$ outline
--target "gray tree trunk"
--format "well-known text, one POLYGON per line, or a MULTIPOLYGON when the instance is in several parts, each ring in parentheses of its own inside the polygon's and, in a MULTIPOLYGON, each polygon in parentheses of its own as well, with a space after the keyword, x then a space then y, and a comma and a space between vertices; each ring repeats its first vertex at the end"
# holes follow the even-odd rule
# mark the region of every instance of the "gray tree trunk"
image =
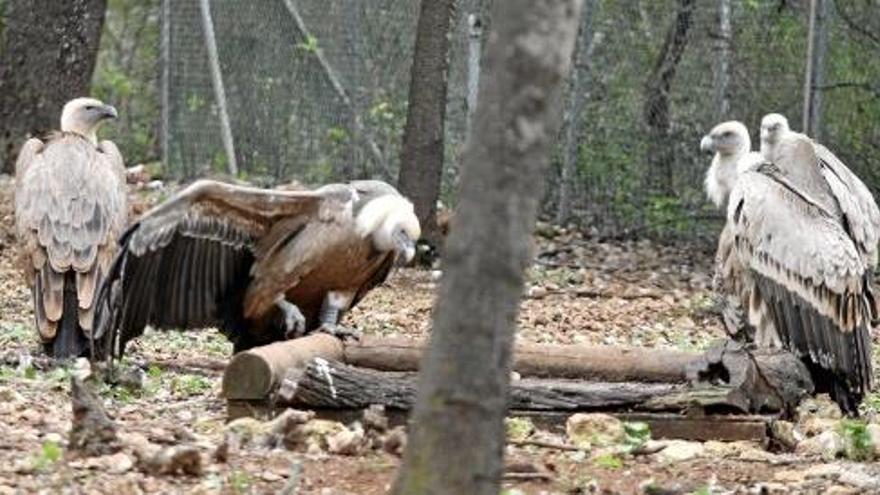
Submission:
POLYGON ((561 225, 567 222, 571 215, 571 198, 577 171, 579 136, 581 119, 587 99, 587 94, 590 83, 591 61, 595 41, 600 37, 594 31, 593 26, 598 0, 585 0, 579 29, 578 42, 573 58, 573 64, 568 91, 568 99, 564 143, 564 153, 559 186, 559 196, 556 214, 556 222, 561 225))
POLYGON ((732 37, 731 14, 731 0, 718 0, 718 35, 716 43, 715 87, 716 113, 716 121, 727 120, 730 110, 729 86, 730 82, 730 68, 732 37))
POLYGON ((524 271, 529 262, 529 240, 535 222, 542 180, 550 148, 560 124, 561 90, 576 39, 580 0, 511 0, 493 3, 491 28, 479 90, 480 100, 464 157, 459 201, 445 256, 445 270, 438 297, 430 346, 424 359, 408 445, 401 470, 392 493, 427 495, 441 494, 498 495, 503 464, 504 422, 509 393, 509 374, 516 316, 523 287, 524 271))
POLYGON ((827 49, 827 40, 828 36, 827 25, 829 10, 829 0, 811 0, 810 9, 809 31, 804 93, 803 123, 803 132, 817 140, 821 140, 822 120, 822 88, 824 81, 825 60, 827 49))
POLYGON ((441 237, 437 227, 436 215, 441 183, 444 158, 444 139, 450 44, 449 33, 455 8, 455 0, 422 0, 417 30, 411 77, 407 121, 404 131, 400 163, 399 188, 413 203, 422 228, 423 238, 433 246, 439 246, 441 237))
POLYGON ((669 142, 670 117, 669 98, 672 82, 687 44, 693 21, 696 0, 677 0, 676 15, 666 34, 664 42, 646 84, 643 111, 644 120, 648 131, 647 136, 649 140, 649 155, 648 160, 651 172, 648 176, 652 179, 651 190, 668 195, 675 195, 673 182, 675 157, 673 148, 669 142))
POLYGON ((90 84, 97 57, 107 0, 6 0, 2 44, 4 49, 0 55, 0 164, 4 172, 12 172, 20 144, 29 136, 36 136, 58 128, 63 105, 72 98, 89 95, 90 84))

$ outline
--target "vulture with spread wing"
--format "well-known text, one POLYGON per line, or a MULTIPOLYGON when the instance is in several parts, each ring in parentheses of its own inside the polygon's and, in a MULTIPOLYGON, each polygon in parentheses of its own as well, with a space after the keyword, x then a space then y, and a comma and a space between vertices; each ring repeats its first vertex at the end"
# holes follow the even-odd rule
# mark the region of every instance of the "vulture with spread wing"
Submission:
POLYGON ((33 296, 36 327, 47 352, 57 357, 75 357, 88 353, 88 339, 93 327, 95 295, 112 261, 116 246, 115 241, 124 228, 128 212, 123 157, 111 141, 97 141, 96 130, 104 120, 118 117, 115 108, 90 98, 79 98, 66 103, 61 116, 61 129, 44 140, 31 138, 22 146, 16 165, 15 215, 17 235, 21 244, 23 269, 33 296))
POLYGON ((375 181, 354 181, 348 184, 330 184, 315 190, 286 191, 261 189, 205 180, 198 181, 144 215, 120 237, 120 248, 98 298, 96 337, 101 336, 99 355, 122 355, 127 341, 142 334, 146 324, 161 329, 218 327, 233 343, 235 352, 314 331, 342 334, 346 330, 337 324, 342 313, 357 304, 373 288, 385 281, 397 261, 410 261, 421 230, 411 203, 385 182, 375 181))
POLYGON ((872 386, 871 363, 871 329, 877 313, 872 284, 873 261, 877 256, 867 244, 866 226, 871 223, 864 210, 855 209, 852 196, 839 198, 829 178, 815 144, 803 135, 790 132, 775 141, 773 153, 756 160, 749 154, 740 159, 727 206, 727 223, 718 248, 727 250, 735 269, 719 274, 726 284, 737 289, 751 326, 755 329, 754 341, 759 346, 784 348, 797 355, 808 365, 818 391, 828 391, 844 412, 857 415, 858 405, 872 386))

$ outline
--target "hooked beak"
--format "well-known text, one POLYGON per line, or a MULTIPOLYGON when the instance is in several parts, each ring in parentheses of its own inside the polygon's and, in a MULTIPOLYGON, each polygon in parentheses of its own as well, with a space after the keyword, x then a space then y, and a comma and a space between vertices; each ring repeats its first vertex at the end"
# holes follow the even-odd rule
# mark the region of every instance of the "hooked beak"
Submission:
POLYGON ((118 114, 116 108, 111 105, 104 105, 102 112, 102 117, 105 119, 114 119, 118 118, 118 114))
POLYGON ((414 241, 409 238, 406 234, 401 233, 396 236, 397 251, 398 255, 397 260, 397 266, 403 266, 407 265, 414 259, 416 252, 416 246, 414 241))
POLYGON ((700 143, 700 147, 701 151, 715 153, 714 141, 711 136, 707 135, 702 138, 700 143))

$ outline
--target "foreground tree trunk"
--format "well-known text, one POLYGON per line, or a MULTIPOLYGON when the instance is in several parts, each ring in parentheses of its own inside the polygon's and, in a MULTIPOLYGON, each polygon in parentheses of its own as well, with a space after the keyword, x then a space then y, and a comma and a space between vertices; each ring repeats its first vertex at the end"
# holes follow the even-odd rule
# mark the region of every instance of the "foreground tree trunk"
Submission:
POLYGON ((88 95, 93 71, 95 66, 107 0, 7 0, 5 26, 2 45, 4 49, 0 55, 0 163, 4 172, 13 171, 18 148, 29 135, 36 135, 58 128, 62 106, 70 99, 88 95))
POLYGON ((529 238, 536 218, 538 198, 551 142, 559 127, 561 84, 568 70, 576 37, 580 0, 512 0, 494 3, 491 13, 493 35, 489 36, 474 128, 464 154, 459 205, 445 253, 445 271, 435 308, 433 333, 420 376, 419 391, 403 465, 392 492, 396 494, 498 494, 503 466, 504 418, 508 402, 509 377, 515 320, 523 284, 523 274, 529 260, 529 238))
POLYGON ((668 195, 673 195, 673 166, 675 161, 672 147, 669 141, 670 118, 669 97, 672 81, 687 44, 689 34, 692 26, 696 0, 678 0, 675 18, 670 26, 654 66, 647 80, 643 110, 644 121, 648 129, 650 175, 653 179, 652 190, 668 195))
POLYGON ((451 26, 455 7, 455 0, 422 0, 411 72, 408 113, 401 152, 399 186, 401 192, 412 200, 421 225, 424 239, 433 246, 438 246, 440 239, 436 221, 437 201, 439 197, 444 158, 444 138, 447 91, 448 55, 450 42, 448 34, 451 26))

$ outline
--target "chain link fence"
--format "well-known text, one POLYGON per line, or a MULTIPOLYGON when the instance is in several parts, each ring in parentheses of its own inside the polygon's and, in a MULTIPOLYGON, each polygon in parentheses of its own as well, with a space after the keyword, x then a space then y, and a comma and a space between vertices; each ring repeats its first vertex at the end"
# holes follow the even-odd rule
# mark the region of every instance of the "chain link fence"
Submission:
MULTIPOLYGON (((576 68, 579 77, 566 94, 566 121, 547 181, 546 212, 552 215, 562 206, 571 211, 570 219, 601 237, 662 237, 674 239, 713 239, 723 217, 704 200, 702 181, 710 159, 698 151, 699 138, 720 120, 740 119, 752 130, 753 148, 758 146, 757 128, 762 114, 780 111, 798 131, 804 96, 809 0, 585 0, 590 15, 581 28, 586 37, 576 68)), ((313 183, 357 177, 396 178, 419 1, 410 0, 162 0, 162 36, 163 155, 166 169, 183 179, 230 170, 229 148, 240 175, 261 184, 293 179, 313 183), (210 36, 206 36, 206 21, 213 28, 216 65, 212 68, 210 36), (218 99, 218 83, 225 94, 226 119, 218 99), (228 123, 228 139, 224 140, 224 121, 228 123)), ((880 8, 875 0, 825 0, 829 5, 820 138, 872 186, 880 185, 880 36, 880 8)), ((485 14, 489 1, 460 0, 451 37, 444 198, 450 200, 467 126, 470 14, 485 14)))

